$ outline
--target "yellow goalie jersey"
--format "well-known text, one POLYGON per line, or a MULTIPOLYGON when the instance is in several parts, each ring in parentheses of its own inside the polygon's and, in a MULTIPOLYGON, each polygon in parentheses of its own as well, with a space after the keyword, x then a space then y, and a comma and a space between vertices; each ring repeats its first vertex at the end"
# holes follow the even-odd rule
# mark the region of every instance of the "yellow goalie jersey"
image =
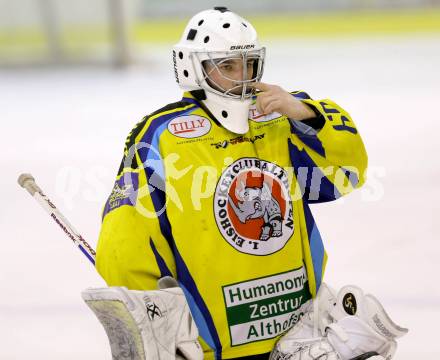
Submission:
POLYGON ((182 100, 147 116, 132 130, 127 139, 123 159, 112 191, 105 205, 97 252, 97 269, 109 286, 125 286, 131 289, 155 289, 158 278, 168 275, 175 277, 184 291, 199 332, 206 359, 226 359, 270 352, 279 335, 295 324, 304 311, 305 305, 316 293, 322 281, 326 260, 326 254, 309 204, 334 200, 362 185, 367 164, 367 157, 361 137, 348 113, 329 99, 314 101, 306 93, 298 91, 291 94, 313 108, 322 124, 316 127, 309 121, 295 121, 277 113, 259 114, 254 103, 249 110, 249 132, 239 137, 222 127, 190 92, 185 92, 182 100))

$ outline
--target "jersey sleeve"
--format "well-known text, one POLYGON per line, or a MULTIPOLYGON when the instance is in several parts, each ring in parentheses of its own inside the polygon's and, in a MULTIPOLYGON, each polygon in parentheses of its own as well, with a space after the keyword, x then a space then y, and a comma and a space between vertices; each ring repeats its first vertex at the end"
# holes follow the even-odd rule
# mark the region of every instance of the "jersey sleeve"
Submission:
POLYGON ((330 99, 314 100, 305 92, 298 91, 291 94, 311 107, 316 112, 316 118, 303 121, 291 120, 291 135, 289 143, 289 152, 295 175, 300 188, 303 199, 310 203, 317 203, 335 200, 342 196, 363 185, 368 161, 367 154, 360 134, 350 115, 342 108, 330 99))
POLYGON ((168 243, 161 232, 156 210, 152 201, 152 193, 161 191, 147 181, 147 170, 140 160, 138 147, 136 141, 137 136, 142 130, 147 120, 145 117, 129 135, 125 144, 124 155, 111 193, 104 207, 102 223, 97 249, 96 267, 98 271, 109 286, 125 286, 130 289, 148 290, 157 288, 157 280, 161 277, 169 275, 175 277, 175 264, 171 249, 168 243))

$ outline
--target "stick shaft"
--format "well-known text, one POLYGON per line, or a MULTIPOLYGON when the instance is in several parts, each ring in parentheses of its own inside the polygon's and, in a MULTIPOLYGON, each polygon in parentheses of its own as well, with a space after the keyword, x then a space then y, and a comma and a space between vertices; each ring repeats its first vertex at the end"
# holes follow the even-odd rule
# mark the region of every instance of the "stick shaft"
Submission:
POLYGON ((94 250, 75 229, 66 218, 43 192, 36 183, 34 178, 29 174, 21 174, 18 180, 19 184, 28 191, 31 195, 51 217, 63 231, 74 243, 89 260, 95 266, 95 262, 96 254, 94 250))

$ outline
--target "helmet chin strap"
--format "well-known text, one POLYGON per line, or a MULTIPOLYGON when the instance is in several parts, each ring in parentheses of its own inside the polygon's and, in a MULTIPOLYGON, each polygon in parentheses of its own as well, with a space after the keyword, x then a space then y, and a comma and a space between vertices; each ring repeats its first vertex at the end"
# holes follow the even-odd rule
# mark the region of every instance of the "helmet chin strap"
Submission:
POLYGON ((225 97, 209 91, 205 91, 206 99, 202 101, 205 105, 220 124, 228 130, 236 134, 244 134, 248 132, 249 128, 248 118, 249 114, 249 108, 253 99, 244 99, 244 100, 225 97))

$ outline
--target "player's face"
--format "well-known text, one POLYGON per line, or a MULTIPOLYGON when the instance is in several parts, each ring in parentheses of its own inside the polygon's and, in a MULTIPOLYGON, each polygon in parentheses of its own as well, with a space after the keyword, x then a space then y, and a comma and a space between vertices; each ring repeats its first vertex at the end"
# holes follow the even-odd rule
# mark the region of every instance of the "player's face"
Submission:
POLYGON ((242 90, 241 81, 251 79, 253 78, 255 59, 247 59, 246 64, 243 66, 243 60, 239 58, 231 58, 219 61, 215 64, 208 62, 204 65, 206 73, 208 74, 211 86, 221 91, 226 91, 231 90, 230 92, 234 94, 241 94, 242 90))

